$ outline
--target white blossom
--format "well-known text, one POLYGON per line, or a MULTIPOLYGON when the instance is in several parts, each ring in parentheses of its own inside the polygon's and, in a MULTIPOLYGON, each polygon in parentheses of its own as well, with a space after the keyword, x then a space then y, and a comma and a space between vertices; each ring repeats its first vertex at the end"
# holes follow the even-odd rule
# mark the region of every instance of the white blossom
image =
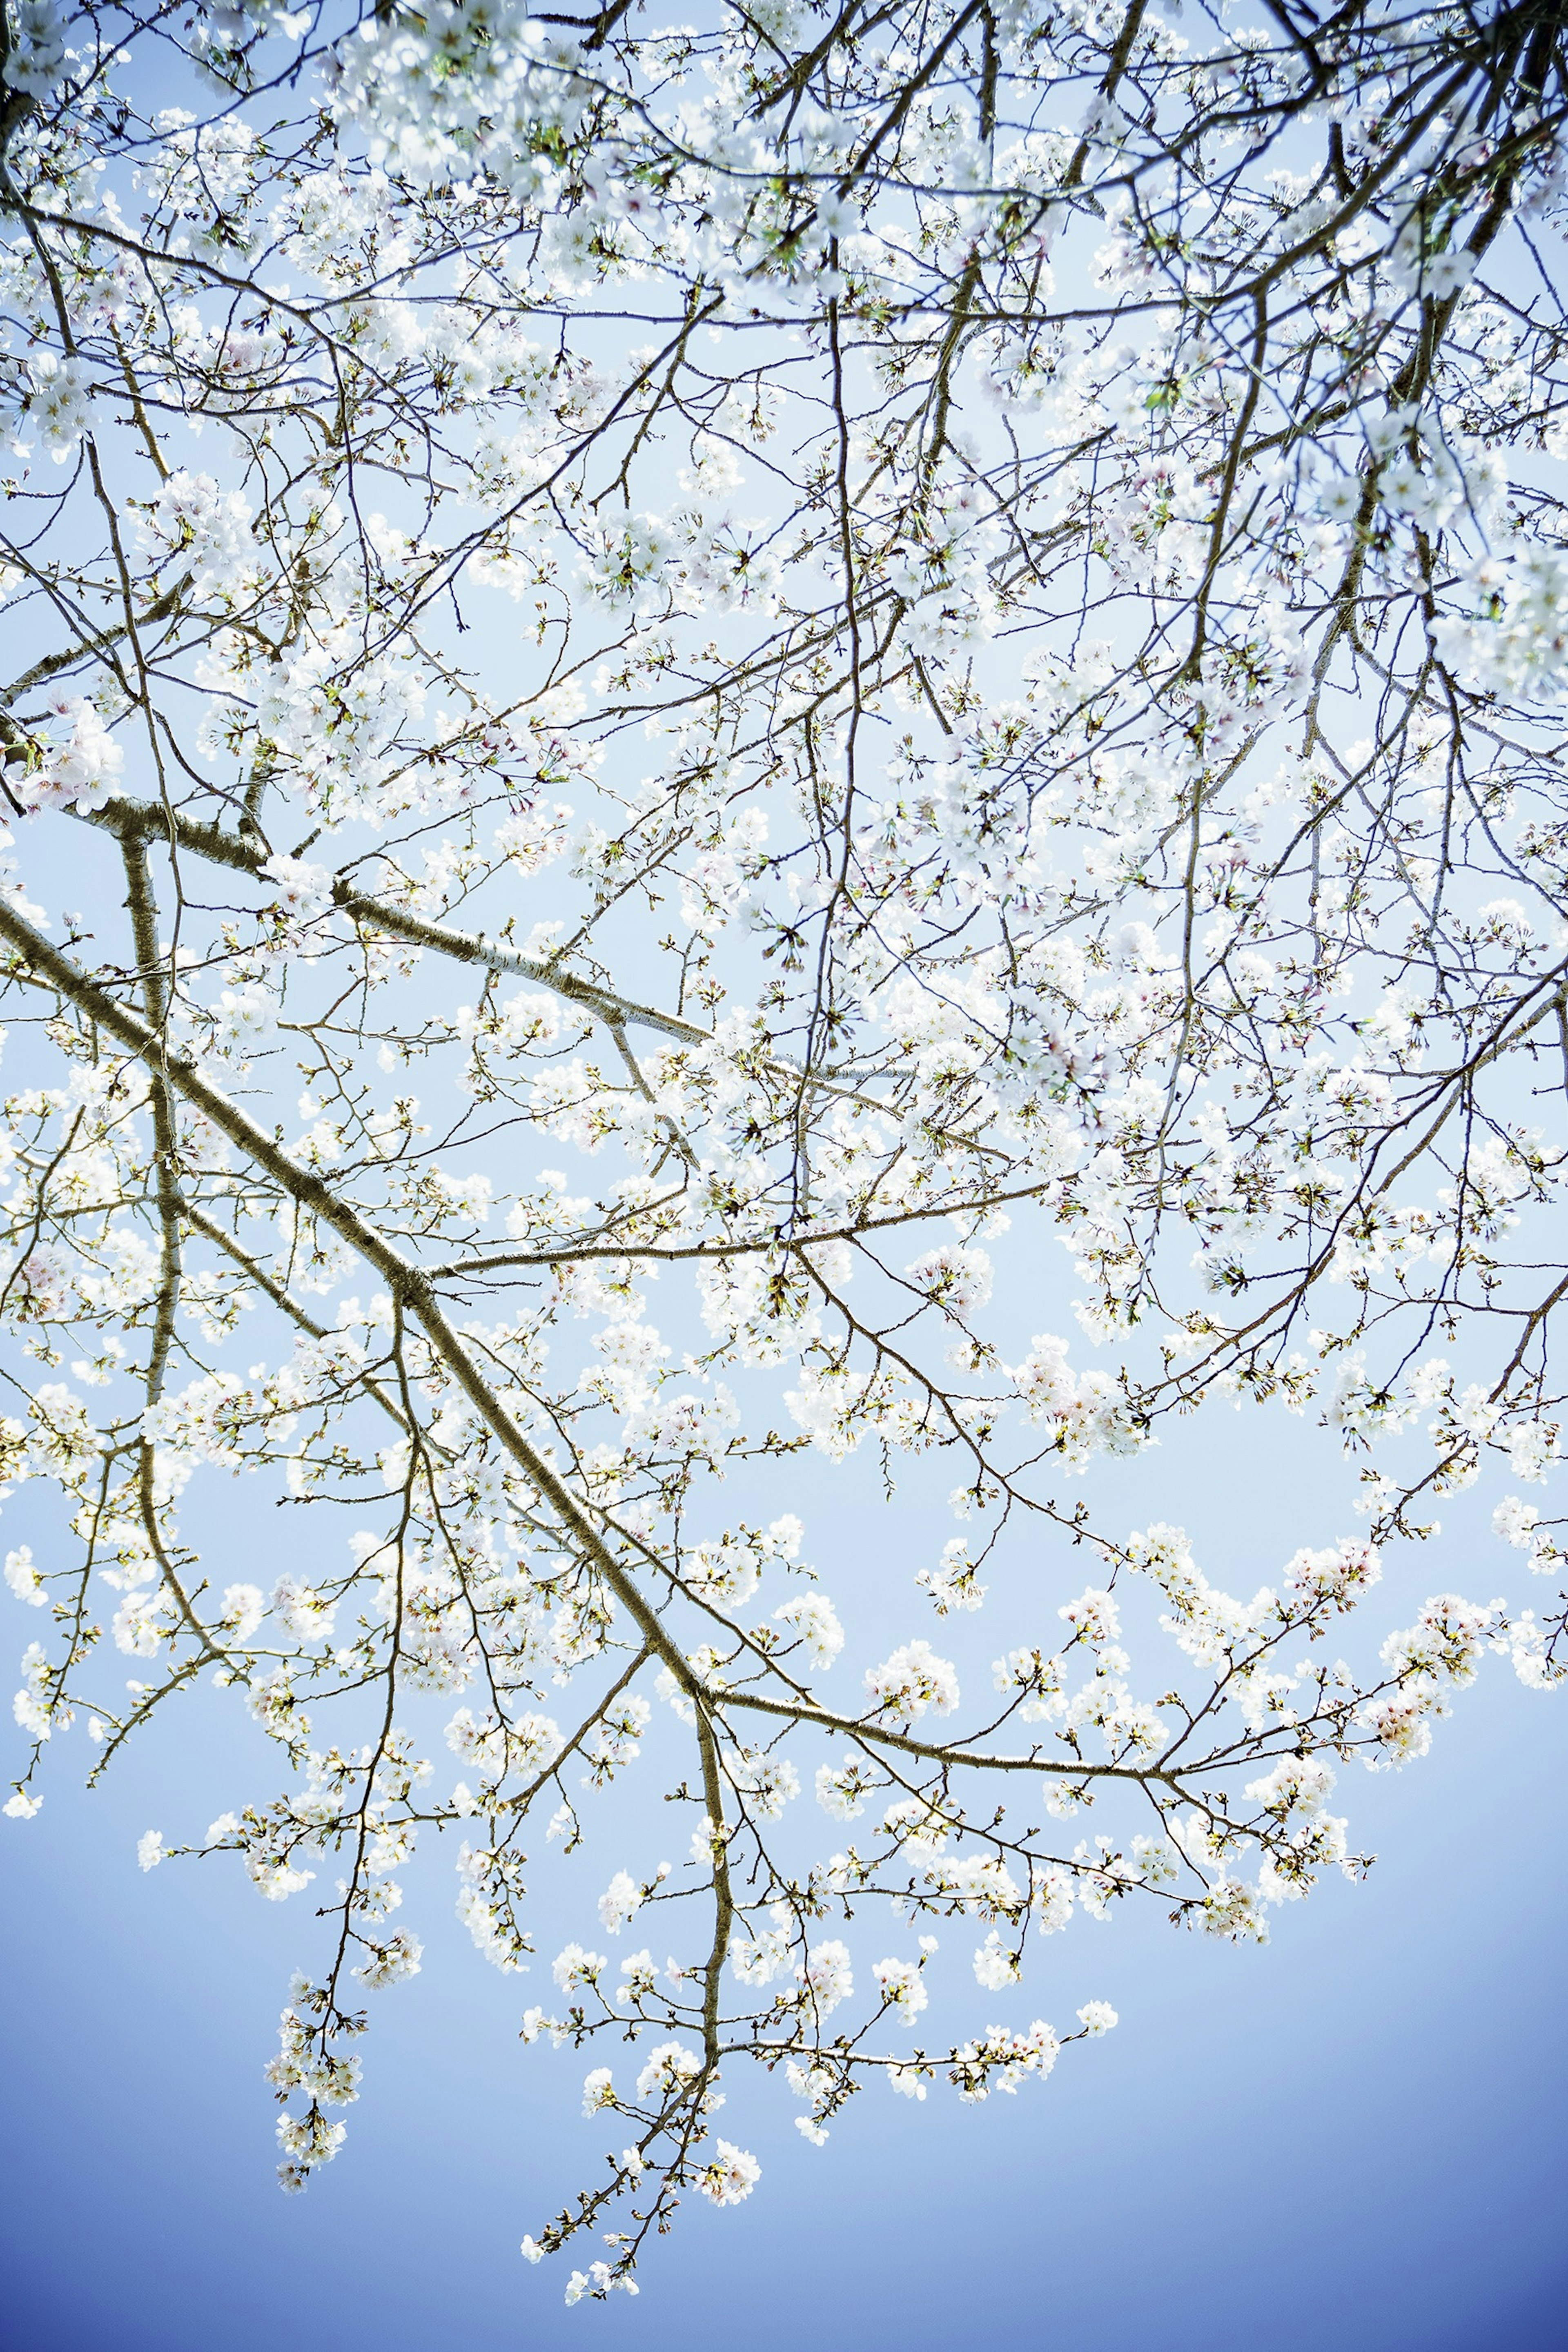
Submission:
POLYGON ((952 1664, 936 1656, 924 1640, 916 1640, 896 1650, 882 1664, 866 1673, 865 1686, 871 1709, 900 1724, 917 1721, 933 1704, 940 1713, 951 1712, 958 1704, 960 1691, 952 1664))
MULTIPOLYGON (((8 1816, 33 1818, 78 1722, 94 1780, 183 1706, 213 1822, 144 1833, 139 1861, 209 1850, 314 1940, 267 2067, 288 2190, 338 2155, 380 1989, 422 1968, 408 1865, 453 1832, 455 1914, 480 1959, 537 1980, 521 2038, 581 2053, 584 2106, 631 2143, 522 2248, 565 2256, 569 2303, 622 2293, 683 2198, 739 2202, 758 2167, 716 2129, 743 2064, 781 2083, 820 2147, 868 2081, 980 2103, 1048 2075, 1064 2044, 1019 2007, 1038 1937, 1140 1913, 1246 1942, 1365 1854, 1347 1790, 1452 1738, 1483 1671, 1537 1704, 1568 1677, 1558 1359, 1568 1106, 1542 1076, 1560 1025, 1568 863, 1554 751, 1568 685, 1568 438, 1552 306, 1528 299, 1568 197, 1568 141, 1533 47, 1464 14, 1270 16, 889 7, 870 29, 777 0, 671 27, 634 5, 587 27, 495 0, 318 18, 283 0, 219 0, 97 40, 45 0, 8 10, 6 166, 28 216, 6 247, 0 403, 20 527, 0 576, 18 656, 5 715, 0 933, 11 1020, 0 1130, 0 1501, 26 1513, 5 1568, 29 1633, 13 1693, 8 1816), (1472 1488, 1506 1591, 1395 1602, 1410 1543, 1459 1586, 1472 1488), (927 1996, 933 1937, 896 1955, 939 1912, 962 1934, 951 2017, 927 1996), (615 1966, 595 1948, 658 1902, 669 1936, 615 1966), (233 1710, 272 1763, 237 1785, 216 1718, 233 1710), (631 1866, 653 1819, 679 1822, 673 1862, 631 1866), (850 1553, 829 1598, 808 1559, 824 1536, 850 1553)), ((1117 2022, 1086 2001, 1068 2065, 1117 2022)))

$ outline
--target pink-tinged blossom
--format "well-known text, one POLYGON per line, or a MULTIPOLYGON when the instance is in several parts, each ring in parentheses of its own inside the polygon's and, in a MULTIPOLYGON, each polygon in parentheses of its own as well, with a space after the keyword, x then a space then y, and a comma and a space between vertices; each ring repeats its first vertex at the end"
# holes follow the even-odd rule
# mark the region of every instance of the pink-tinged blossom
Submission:
POLYGON ((717 2206, 733 2206, 748 2198, 760 2177, 761 2168, 754 2157, 721 2137, 716 2143, 716 2156, 696 2172, 696 2186, 717 2206))
POLYGON ((883 2000, 903 2015, 913 2018, 927 2007, 928 1995, 922 1973, 918 1964, 888 1958, 874 1964, 872 1973, 883 2000))
POLYGON ((988 1255, 978 1248, 950 1246, 928 1253, 911 1262, 905 1270, 904 1280, 956 1318, 963 1318, 984 1307, 992 1297, 993 1271, 988 1255))
POLYGON ((263 877, 277 885, 278 903, 284 913, 296 922, 308 922, 320 915, 331 904, 331 878, 329 869, 321 865, 279 854, 271 857, 260 870, 263 877))
POLYGON ((915 1722, 932 1706, 941 1713, 950 1712, 960 1703, 956 1672, 951 1664, 936 1656, 925 1641, 918 1639, 899 1648, 880 1665, 868 1671, 863 1680, 870 1710, 881 1717, 902 1725, 915 1722))

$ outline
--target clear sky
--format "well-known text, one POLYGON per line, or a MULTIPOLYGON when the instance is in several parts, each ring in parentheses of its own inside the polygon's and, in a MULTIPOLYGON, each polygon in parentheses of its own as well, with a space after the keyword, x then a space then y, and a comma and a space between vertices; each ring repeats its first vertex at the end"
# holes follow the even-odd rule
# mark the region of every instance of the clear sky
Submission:
MULTIPOLYGON (((299 2200, 279 2195, 265 2065, 291 1971, 316 1951, 309 1898, 260 1902, 236 1863, 137 1871, 137 1836, 196 1837, 215 1813, 280 1786, 280 1759, 207 1690, 161 1723, 100 1792, 81 1793, 82 1730, 62 1742, 37 1821, 0 1822, 5 2215, 0 2352, 544 2352, 563 2344, 721 2352, 1555 2352, 1567 2346, 1568 1837, 1562 1799, 1568 1696, 1529 1694, 1493 1659, 1423 1762, 1388 1778, 1347 1773, 1337 1800, 1380 1860, 1365 1885, 1331 1882, 1278 1917, 1268 1949, 1230 1948, 1172 1932, 1152 1906, 1051 1939, 1005 2008, 1015 2023, 1043 2015, 1065 2032, 1084 2000, 1111 2000, 1121 2021, 1108 2040, 1066 2052, 1049 2082, 966 2109, 943 2087, 920 2105, 868 2092, 814 2150, 793 2130, 794 2102, 765 2078, 728 2083, 736 2135, 762 2158, 762 2183, 743 2208, 715 2213, 693 2198, 644 2266, 640 2298, 563 2309, 568 2258, 531 2270, 516 2250, 598 2166, 607 2135, 578 2116, 581 2074, 616 2053, 523 2050, 516 2027, 561 1941, 592 1932, 594 1897, 635 1850, 599 1839, 541 1891, 535 1975, 506 1979, 486 1968, 452 1916, 451 1853, 422 1856, 402 1916, 426 1941, 422 1974, 379 1998, 344 2153, 299 2200)), ((1136 1463, 1100 1465, 1085 1490, 1126 1527, 1182 1519, 1215 1581, 1248 1593, 1298 1548, 1354 1533, 1353 1473, 1298 1423, 1213 1414, 1136 1463)), ((752 1516, 796 1509, 860 1664, 931 1623, 910 1584, 953 1524, 931 1507, 948 1471, 883 1504, 872 1465, 789 1462, 752 1516)), ((1366 1616, 1386 1631, 1437 1590, 1541 1601, 1486 1527, 1497 1484, 1447 1506, 1445 1535, 1425 1552, 1395 1556, 1366 1616)), ((292 1530, 250 1486, 216 1481, 212 1576, 277 1576, 292 1530)), ((968 1965, 975 1930, 944 1929, 935 1998, 963 1995, 961 2032, 983 2021, 968 1965)), ((5 1543, 48 1538, 26 1495, 6 1508, 5 1543)), ((994 1654, 990 1616, 942 1640, 994 1654)), ((0 1595, 16 1656, 37 1627, 0 1595)), ((1075 1589, 1052 1559, 1049 1605, 1075 1589)))
MULTIPOLYGON (((683 2210, 675 2236, 648 2257, 640 2300, 563 2309, 564 2262, 530 2270, 516 2248, 600 2162, 603 2128, 578 2119, 583 2054, 522 2049, 515 2031, 532 1983, 489 1970, 451 1916, 450 1857, 427 1856, 410 1876, 405 1916, 426 1940, 422 1975, 380 1997, 346 2149, 299 2200, 277 2193, 265 2063, 290 1969, 311 1951, 309 1902, 261 1903, 232 1864, 137 1871, 133 1842, 150 1825, 174 1840, 279 1778, 252 1736, 205 1694, 90 1799, 58 1769, 38 1820, 4 1827, 6 2352, 436 2352, 579 2345, 922 2352, 973 2343, 1025 2352, 1222 2352, 1263 2342, 1281 2352, 1546 2352, 1568 2343, 1568 2251, 1561 2221, 1568 2120, 1563 1958, 1568 1916, 1562 1700, 1525 1692, 1492 1660, 1424 1762, 1397 1776, 1346 1775, 1339 1798, 1380 1861, 1363 1886, 1334 1882, 1280 1916, 1267 1951, 1200 1943, 1149 1915, 1077 1923, 1037 1958, 1015 2006, 1066 2027, 1086 1997, 1111 2000, 1122 2021, 1108 2040, 1068 2050, 1050 2081, 971 2110, 941 2088, 922 2106, 866 2094, 815 2151, 792 2129, 793 2102, 765 2078, 730 2084, 734 2129, 763 2163, 760 2189, 740 2210, 683 2210)), ((1201 1444, 1109 1471, 1126 1485, 1130 1525, 1156 1495, 1204 1536, 1211 1569, 1247 1590, 1296 1544, 1344 1530, 1308 1432, 1226 1416, 1201 1444)), ((875 1617, 907 1580, 921 1499, 884 1506, 861 1474, 789 1466, 786 1475, 826 1579, 852 1617, 858 1587, 875 1617)), ((1447 1583, 1486 1598, 1503 1564, 1458 1511, 1438 1547, 1391 1563, 1381 1622, 1447 1583)), ((571 1895, 569 1866, 540 1917, 540 1951, 586 1929, 613 1855, 601 1842, 571 1895)), ((287 1527, 228 1486, 237 1564, 287 1527)), ((973 1934, 955 1924, 940 1958, 958 1992, 973 1934)))

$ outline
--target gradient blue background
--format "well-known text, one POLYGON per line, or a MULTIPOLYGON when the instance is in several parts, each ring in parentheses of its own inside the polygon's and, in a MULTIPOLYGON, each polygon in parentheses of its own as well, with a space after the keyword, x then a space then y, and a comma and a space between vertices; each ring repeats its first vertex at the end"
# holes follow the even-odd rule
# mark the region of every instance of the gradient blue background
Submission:
MULTIPOLYGON (((1363 1886, 1335 1881, 1279 1917, 1269 1948, 1239 1950, 1173 1933, 1152 1909, 1054 1937, 1030 1976, 1021 2012, 1067 2023, 1089 1994, 1114 2001, 1122 2023, 1107 2041, 1068 2051, 1049 2083, 970 2110, 940 2090, 922 2106, 868 2093, 815 2151, 796 2136, 783 2086, 734 2083, 731 2129, 762 2158, 762 2186, 741 2210, 684 2210, 675 2235, 647 2260, 640 2299, 563 2309, 564 2262, 528 2269, 515 2249, 599 2163, 605 2127, 577 2119, 584 2054, 522 2049, 516 2021, 547 1978, 502 1979, 479 1959, 451 1916, 450 1857, 412 1879, 405 1916, 427 1940, 423 1974, 376 2001, 363 2086, 342 2158, 297 2200, 276 2192, 265 2062, 290 1969, 311 1950, 309 1897, 267 1906, 229 1866, 135 1868, 136 1834, 189 1835, 223 1804, 279 1784, 251 1730, 210 1693, 151 1738, 102 1792, 70 1787, 85 1758, 79 1729, 61 1748, 44 1812, 31 1824, 5 1823, 5 2352, 414 2352, 586 2345, 873 2352, 984 2345, 1002 2352, 1549 2352, 1568 2343, 1563 1952, 1568 1918, 1562 1699, 1525 1693, 1491 1660, 1425 1761, 1398 1776, 1346 1775, 1340 1796, 1379 1864, 1363 1886)), ((1144 1460, 1097 1474, 1135 1525, 1162 1507, 1204 1531, 1205 1564, 1243 1591, 1296 1544, 1354 1524, 1311 1432, 1229 1417, 1144 1460)), ((868 1475, 802 1465, 785 1475, 855 1643, 858 1591, 910 1631, 907 1556, 922 1506, 879 1501, 868 1475)), ((1442 1543, 1391 1563, 1378 1622, 1401 1622, 1431 1589, 1499 1590, 1502 1562, 1467 1496, 1442 1543)), ((576 1909, 541 1921, 540 1943, 591 1927, 591 1902, 622 1854, 584 1856, 576 1909)), ((237 1564, 279 1527, 226 1480, 237 1564)), ((973 1936, 953 1923, 942 1958, 956 1990, 973 1936)))
MULTIPOLYGON (((344 2155, 298 2200, 279 2196, 265 2063, 291 1969, 310 1956, 310 1897, 268 1906, 231 1867, 136 1869, 134 1840, 150 1824, 184 1838, 226 1805, 280 1785, 248 1729, 205 1692, 139 1747, 101 1792, 82 1794, 83 1733, 61 1743, 38 1820, 0 1822, 4 2252, 3 2352, 543 2352, 569 2344, 675 2352, 1554 2352, 1568 2346, 1568 2027, 1563 2011, 1568 1845, 1562 1796, 1568 1699, 1527 1694, 1492 1660, 1424 1763, 1391 1779, 1348 1776, 1341 1797, 1380 1861, 1364 1886, 1333 1883, 1279 1917, 1270 1948, 1237 1950, 1173 1934, 1151 1908, 1053 1940, 1016 2013, 1067 2023, 1083 1998, 1112 2000, 1122 2021, 1107 2042, 1068 2052, 1049 2083, 970 2110, 941 2092, 919 2106, 868 2094, 817 2151, 800 2140, 782 2090, 734 2085, 735 2131, 763 2159, 760 2190, 736 2212, 689 2206, 645 2264, 641 2298, 563 2309, 564 2261, 530 2270, 515 2249, 597 2165, 604 2129, 579 2122, 576 2086, 590 2057, 521 2048, 516 2021, 547 1978, 500 1979, 452 1921, 450 1868, 411 1880, 406 1918, 426 1940, 423 1974, 379 2001, 344 2155)), ((1215 1579, 1247 1592, 1297 1547, 1352 1530, 1342 1475, 1328 1507, 1321 1433, 1226 1418, 1145 1462, 1098 1473, 1097 1498, 1128 1488, 1121 1523, 1184 1518, 1215 1579)), ((795 1507, 853 1636, 857 1578, 898 1596, 894 1639, 931 1629, 909 1594, 912 1502, 881 1506, 868 1469, 792 1465, 772 1508, 795 1507)), ((1394 1562, 1378 1622, 1406 1622, 1427 1591, 1529 1585, 1472 1512, 1437 1549, 1394 1562)), ((247 1573, 279 1527, 241 1485, 226 1488, 234 1574, 247 1573)), ((540 1924, 541 1951, 589 1927, 592 1900, 623 1853, 584 1856, 582 1907, 540 1924)), ((19 1654, 37 1622, 0 1593, 0 1662, 19 1654)), ((972 1936, 948 1929, 942 1957, 963 1976, 972 1936)), ((28 877, 56 859, 41 834, 27 837, 28 877)), ((20 1502, 5 1514, 6 1544, 32 1534, 20 1502)))

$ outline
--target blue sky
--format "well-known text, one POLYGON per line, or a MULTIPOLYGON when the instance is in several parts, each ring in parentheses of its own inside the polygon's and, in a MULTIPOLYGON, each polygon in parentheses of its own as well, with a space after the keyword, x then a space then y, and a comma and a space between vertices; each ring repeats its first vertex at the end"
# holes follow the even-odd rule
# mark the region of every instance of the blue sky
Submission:
MULTIPOLYGON (((763 2161, 760 2189, 739 2211, 689 2209, 645 2265, 640 2298, 564 2310, 565 2261, 530 2270, 516 2249, 599 2164, 604 2131, 579 2119, 577 2086, 592 2055, 521 2047, 517 2021, 548 1971, 518 1981, 488 1971, 452 1917, 451 1854, 421 1857, 405 1914, 426 1944, 419 1978, 379 2000, 344 2155, 297 2200, 278 2195, 265 2064, 291 1970, 315 1950, 309 1899, 264 1905, 233 1865, 137 1871, 134 1842, 151 1825, 177 1841, 282 1778, 255 1733, 205 1689, 148 1736, 101 1792, 81 1793, 82 1731, 63 1743, 38 1821, 0 1823, 5 2132, 3 2352, 553 2352, 557 2346, 808 2352, 1552 2352, 1568 2344, 1568 2262, 1563 2226, 1568 2049, 1563 1989, 1568 1851, 1561 1794, 1567 1696, 1531 1696, 1492 1660, 1424 1763, 1386 1780, 1350 1774, 1341 1798, 1380 1861, 1363 1887, 1335 1882, 1279 1918, 1270 1949, 1235 1949, 1173 1934, 1152 1907, 1052 1940, 1007 2012, 1068 2028, 1081 2000, 1109 1999, 1122 2021, 1108 2041, 1067 2051, 1050 2082, 968 2110, 940 2090, 920 2106, 868 2092, 816 2151, 801 2142, 781 2085, 731 2080, 731 2129, 763 2161)), ((1184 1518, 1216 1580, 1248 1592, 1297 1547, 1354 1532, 1353 1473, 1295 1423, 1208 1417, 1142 1462, 1100 1467, 1090 1490, 1126 1527, 1184 1518)), ((760 1513, 797 1508, 860 1664, 921 1628, 910 1579, 952 1529, 931 1508, 952 1477, 915 1473, 898 1504, 879 1501, 870 1464, 832 1474, 789 1464, 760 1513)), ((1529 1581, 1484 1529, 1496 1488, 1456 1502, 1429 1552, 1396 1558, 1369 1615, 1380 1633, 1445 1587, 1480 1597, 1529 1581)), ((293 1528, 249 1488, 220 1482, 204 1504, 214 1577, 279 1571, 293 1528)), ((629 1795, 636 1833, 548 1874, 540 1896, 540 1952, 591 1927, 593 1898, 657 1818, 657 1790, 629 1795)), ((942 2000, 966 1992, 966 2031, 986 2015, 967 1972, 973 1930, 943 1934, 942 2000)), ((90 904, 93 852, 28 836, 28 877, 69 861, 90 904)), ((6 1514, 6 1541, 49 1539, 27 1496, 6 1514)), ((981 1662, 1003 1645, 986 1621, 952 1633, 981 1662)), ((1074 1590, 1072 1564, 1052 1556, 1043 1607, 1074 1590)), ((1019 1331, 1068 1324, 1029 1293, 1019 1331)), ((16 1654, 37 1627, 0 1599, 16 1654)))
MULTIPOLYGON (((1280 2352, 1448 2352, 1568 2344, 1561 2203, 1568 2124, 1562 1961, 1568 1912, 1560 1702, 1525 1692, 1492 1660, 1424 1762, 1395 1777, 1346 1776, 1340 1797, 1380 1861, 1363 1886, 1334 1882, 1280 1917, 1268 1950, 1237 1950, 1173 1933, 1152 1910, 1054 1937, 1023 1990, 1023 2009, 1066 2028, 1079 2001, 1107 1997, 1122 2019, 1107 2041, 1068 2050, 1050 2081, 971 2110, 938 2091, 922 2106, 866 2094, 817 2151, 798 2139, 781 2085, 733 2082, 731 2129, 762 2158, 762 2185, 738 2211, 683 2210, 675 2236, 647 2259, 640 2299, 563 2308, 564 2263, 526 2267, 515 2249, 601 2161, 602 2128, 578 2120, 583 2054, 522 2049, 515 2032, 531 1984, 488 1970, 452 1918, 449 1856, 412 1875, 406 1915, 427 1942, 423 1974, 379 2000, 345 2152, 298 2200, 276 2190, 265 2063, 290 1969, 310 1951, 309 1901, 264 1905, 229 1865, 136 1871, 133 1841, 146 1826, 186 1835, 237 1795, 265 1793, 279 1773, 210 1694, 149 1739, 106 1790, 88 1798, 58 1769, 38 1820, 5 1825, 6 2352, 424 2351, 599 2344, 716 2352, 722 2346, 927 2349, 976 2341, 1011 2352, 1224 2352, 1264 2339, 1280 2352)), ((1216 1572, 1317 1539, 1342 1514, 1309 1433, 1226 1419, 1204 1445, 1119 1469, 1131 1524, 1158 1491, 1202 1523, 1216 1572)), ((857 1471, 788 1472, 832 1590, 856 1572, 905 1585, 919 1498, 882 1505, 857 1471)), ((1502 1563, 1469 1545, 1461 1509, 1451 1538, 1391 1565, 1379 1625, 1445 1582, 1489 1592, 1502 1563)), ((583 1929, 616 1854, 605 1847, 547 1900, 539 1942, 583 1929)), ((243 1487, 227 1486, 236 1560, 273 1537, 243 1487)), ((961 1929, 942 1953, 957 1991, 973 1938, 961 1929)))
MULTIPOLYGON (((800 2141, 782 2085, 731 2082, 731 2129, 763 2161, 761 2188, 739 2211, 687 2210, 645 2266, 640 2298, 564 2310, 565 2262, 530 2270, 516 2249, 600 2163, 604 2131, 578 2118, 580 2076, 609 2054, 523 2050, 517 2021, 548 1977, 505 1980, 484 1967, 452 1918, 451 1855, 422 1857, 404 1915, 426 1943, 422 1975, 379 2000, 345 2152, 298 2200, 278 2195, 265 2064, 291 1970, 313 1953, 310 1899, 262 1904, 233 1864, 138 1873, 134 1841, 152 1825, 174 1841, 281 1783, 280 1760, 210 1691, 172 1712, 97 1795, 81 1793, 82 1732, 61 1743, 38 1821, 0 1823, 0 1937, 9 1997, 0 2013, 8 2115, 0 2343, 7 2352, 548 2351, 560 2344, 756 2352, 948 2352, 974 2341, 999 2352, 1552 2352, 1568 2344, 1568 2263, 1562 2223, 1568 2050, 1562 1997, 1568 1860, 1561 1793, 1567 1698, 1528 1694, 1491 1659, 1426 1761, 1393 1778, 1348 1774, 1339 1798, 1380 1861, 1364 1886, 1333 1883, 1279 1918, 1268 1950, 1237 1950, 1172 1933, 1153 1909, 1053 1938, 1008 2013, 1068 2029, 1080 2001, 1110 1999, 1122 2021, 1108 2041, 1067 2051, 1050 2081, 973 2110, 937 2092, 922 2106, 866 2094, 816 2151, 800 2141)), ((1320 1431, 1275 1417, 1210 1412, 1136 1462, 1100 1465, 1085 1486, 1103 1525, 1182 1520, 1216 1582, 1249 1593, 1297 1548, 1355 1532, 1355 1475, 1320 1431)), ((910 1582, 952 1530, 942 1462, 885 1505, 871 1465, 790 1462, 745 1505, 751 1518, 795 1508, 860 1664, 931 1623, 910 1582)), ((1445 1501, 1443 1537, 1400 1557, 1365 1613, 1373 1643, 1436 1590, 1542 1600, 1487 1528, 1498 1486, 1445 1501)), ((213 1576, 273 1580, 302 1530, 248 1487, 218 1479, 199 1503, 213 1576)), ((593 1899, 636 1844, 611 1839, 541 1891, 540 1953, 593 1929, 593 1899)), ((1030 1331, 1073 1328, 1066 1297, 1026 1235, 997 1308, 1030 1331)), ((27 871, 59 896, 68 855, 83 900, 112 887, 79 842, 28 835, 27 871)), ((940 1964, 969 2032, 984 2020, 967 1970, 973 1931, 947 1930, 940 1964)), ((942 1633, 970 1675, 1008 1640, 987 1612, 942 1633)), ((1026 1551, 1012 1598, 1055 1608, 1089 1572, 1057 1555, 1037 1595, 1026 1551)), ((26 1495, 6 1510, 5 1541, 48 1541, 47 1516, 26 1495)), ((657 1789, 627 1792, 639 1836, 658 1812, 657 1789)), ((37 1626, 0 1600, 17 1654, 37 1626)))

